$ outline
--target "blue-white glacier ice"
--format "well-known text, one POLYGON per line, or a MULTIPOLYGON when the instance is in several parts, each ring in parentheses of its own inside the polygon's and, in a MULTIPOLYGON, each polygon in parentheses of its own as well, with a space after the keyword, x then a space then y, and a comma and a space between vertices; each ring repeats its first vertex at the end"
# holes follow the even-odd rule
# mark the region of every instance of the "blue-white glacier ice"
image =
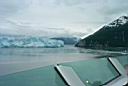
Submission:
POLYGON ((9 36, 11 37, 7 36, 0 36, 0 48, 8 48, 12 47, 10 48, 14 47, 25 48, 37 47, 40 48, 38 47, 45 48, 52 48, 63 47, 64 46, 64 42, 59 40, 55 40, 47 38, 37 37, 19 37, 9 36))

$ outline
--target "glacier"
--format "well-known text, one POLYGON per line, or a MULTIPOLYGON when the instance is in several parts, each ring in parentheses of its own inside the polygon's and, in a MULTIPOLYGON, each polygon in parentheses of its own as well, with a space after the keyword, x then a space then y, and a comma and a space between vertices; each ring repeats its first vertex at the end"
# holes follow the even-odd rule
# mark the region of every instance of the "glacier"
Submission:
POLYGON ((59 40, 54 40, 49 38, 37 37, 27 37, 13 36, 0 36, 0 48, 54 48, 63 47, 64 46, 64 42, 59 40))

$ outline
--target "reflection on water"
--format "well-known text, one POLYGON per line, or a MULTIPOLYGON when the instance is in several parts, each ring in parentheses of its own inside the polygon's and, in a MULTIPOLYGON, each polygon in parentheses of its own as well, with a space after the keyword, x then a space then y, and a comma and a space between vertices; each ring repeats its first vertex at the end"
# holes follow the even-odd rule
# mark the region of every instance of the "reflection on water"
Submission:
MULTIPOLYGON (((0 75, 3 75, 20 71, 22 71, 35 68, 41 67, 53 64, 67 62, 76 61, 80 60, 93 59, 99 56, 105 56, 118 55, 122 55, 122 52, 115 52, 109 51, 95 50, 79 48, 77 48, 73 46, 64 46, 66 47, 56 48, 0 48, 0 75)), ((126 65, 128 63, 127 61, 128 57, 123 54, 126 57, 122 57, 125 59, 122 59, 118 58, 123 65, 126 65)))
POLYGON ((0 51, 0 85, 3 86, 49 86, 53 85, 51 86, 65 86, 64 82, 62 80, 55 71, 53 66, 43 67, 45 66, 60 63, 63 65, 71 66, 75 71, 84 83, 85 84, 88 86, 98 86, 119 75, 117 73, 111 66, 103 57, 114 56, 114 57, 118 59, 121 64, 125 67, 127 64, 128 66, 128 57, 127 53, 117 52, 112 51, 94 50, 88 49, 78 48, 71 46, 64 46, 66 47, 56 48, 1 48, 0 51), (71 62, 73 61, 77 61, 72 63, 68 63, 66 62, 71 62), (95 59, 86 61, 88 59, 95 59), (84 61, 78 62, 80 60, 84 60, 84 61), (97 68, 99 68, 102 70, 97 70, 97 68), (97 59, 101 56, 100 60, 97 59), (89 66, 89 70, 88 68, 89 66))
POLYGON ((122 53, 120 52, 105 51, 99 50, 94 50, 90 49, 78 48, 71 46, 64 46, 66 47, 56 48, 0 48, 0 62, 9 60, 9 61, 13 60, 17 61, 15 60, 22 60, 26 59, 24 60, 28 59, 31 60, 40 58, 41 60, 41 58, 45 59, 49 59, 50 61, 49 56, 50 58, 53 57, 61 55, 59 56, 62 56, 59 58, 63 57, 67 58, 68 54, 70 57, 70 55, 74 57, 78 57, 79 59, 79 56, 84 55, 86 57, 91 54, 94 55, 102 56, 111 55, 119 55, 122 53))
POLYGON ((72 46, 64 46, 66 47, 56 48, 0 48, 0 75, 3 75, 16 72, 22 71, 35 68, 41 67, 53 64, 64 62, 76 61, 80 60, 93 58, 97 56, 98 55, 89 54, 85 53, 85 52, 89 51, 88 50, 84 50, 82 51, 86 51, 83 53, 80 53, 81 49, 80 48, 76 48, 72 46))

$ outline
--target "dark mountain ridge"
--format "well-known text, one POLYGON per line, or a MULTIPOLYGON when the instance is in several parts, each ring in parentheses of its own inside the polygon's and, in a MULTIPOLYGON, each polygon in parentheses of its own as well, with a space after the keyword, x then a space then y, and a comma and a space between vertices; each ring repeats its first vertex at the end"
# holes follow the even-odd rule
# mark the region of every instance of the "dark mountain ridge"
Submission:
POLYGON ((122 16, 120 17, 114 21, 109 24, 104 26, 99 30, 93 34, 79 41, 75 46, 79 47, 92 48, 100 49, 113 48, 128 48, 128 16, 122 16))

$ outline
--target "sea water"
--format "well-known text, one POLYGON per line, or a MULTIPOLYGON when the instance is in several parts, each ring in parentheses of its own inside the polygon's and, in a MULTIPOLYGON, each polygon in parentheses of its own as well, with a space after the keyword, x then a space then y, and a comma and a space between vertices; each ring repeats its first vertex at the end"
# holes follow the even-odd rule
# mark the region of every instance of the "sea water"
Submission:
MULTIPOLYGON (((88 49, 73 47, 75 46, 64 46, 66 47, 56 48, 0 48, 0 86, 66 86, 60 77, 54 69, 54 64, 58 64, 58 63, 67 65, 67 62, 74 62, 70 64, 75 66, 73 66, 74 71, 75 69, 76 68, 78 74, 83 81, 86 84, 87 81, 93 84, 97 78, 101 79, 100 82, 101 83, 102 81, 102 85, 107 79, 107 81, 114 77, 118 75, 119 74, 113 73, 113 72, 108 64, 104 58, 113 56, 111 57, 117 58, 117 60, 125 67, 127 64, 128 66, 128 58, 127 53, 111 51, 97 50, 88 49), (97 67, 101 69, 103 71, 97 70, 97 69, 97 67), (89 76, 93 76, 93 79, 92 77, 88 78, 89 76), (88 68, 89 64, 91 68, 88 68), (98 71, 96 73, 95 69, 96 70, 98 71), (104 75, 107 75, 105 78, 104 75), (76 66, 80 66, 81 67, 78 67, 76 66), (86 71, 86 73, 83 72, 86 71), (89 75, 88 77, 86 76, 89 75), (83 75, 84 73, 84 77, 83 75)), ((93 85, 96 86, 96 84, 93 85)))
POLYGON ((93 59, 97 59, 98 57, 102 57, 112 55, 117 55, 118 59, 123 65, 124 67, 127 63, 128 65, 128 56, 124 55, 124 57, 123 58, 118 56, 119 54, 120 56, 122 52, 107 51, 99 50, 94 50, 90 49, 78 48, 70 45, 66 45, 68 46, 57 48, 0 48, 0 76, 3 75, 9 74, 22 71, 28 70, 32 69, 46 66, 60 63, 76 61, 82 60, 93 59))

